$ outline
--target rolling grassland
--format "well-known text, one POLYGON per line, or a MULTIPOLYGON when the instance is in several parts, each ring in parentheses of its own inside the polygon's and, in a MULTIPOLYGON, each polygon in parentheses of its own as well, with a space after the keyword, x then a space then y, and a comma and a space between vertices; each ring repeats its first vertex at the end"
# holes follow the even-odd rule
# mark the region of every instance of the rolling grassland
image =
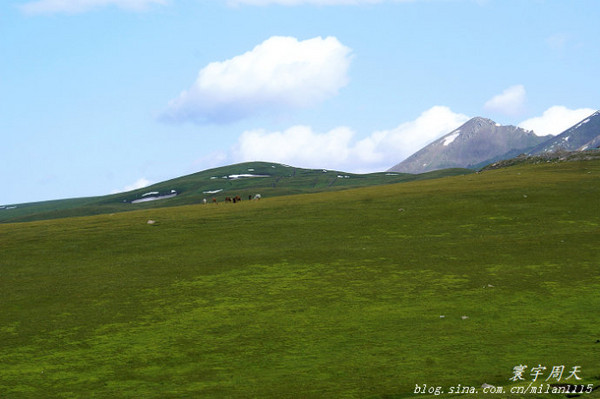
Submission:
POLYGON ((265 162, 247 162, 207 170, 169 180, 136 190, 97 197, 77 198, 8 205, 0 205, 0 223, 9 223, 126 212, 134 210, 197 204, 203 203, 203 199, 210 201, 214 198, 221 202, 227 197, 240 196, 245 199, 258 193, 264 196, 270 197, 343 190, 345 189, 437 178, 475 173, 471 170, 458 168, 438 170, 420 174, 392 173, 384 173, 354 174, 330 170, 298 168, 282 164, 265 162))
MULTIPOLYGON (((200 204, 120 213, 0 225, 0 398, 392 398, 436 396, 414 393, 416 385, 443 386, 444 396, 456 385, 479 387, 484 383, 507 388, 532 383, 531 368, 540 365, 548 368, 535 384, 545 382, 553 366, 565 366, 562 384, 575 365, 579 367, 577 383, 600 385, 600 161, 521 165, 469 175, 332 192, 284 196, 232 204, 200 204), (509 381, 517 365, 529 365, 522 381, 509 381)), ((507 393, 487 396, 493 398, 537 397, 507 393)), ((583 397, 598 397, 599 389, 583 397)))

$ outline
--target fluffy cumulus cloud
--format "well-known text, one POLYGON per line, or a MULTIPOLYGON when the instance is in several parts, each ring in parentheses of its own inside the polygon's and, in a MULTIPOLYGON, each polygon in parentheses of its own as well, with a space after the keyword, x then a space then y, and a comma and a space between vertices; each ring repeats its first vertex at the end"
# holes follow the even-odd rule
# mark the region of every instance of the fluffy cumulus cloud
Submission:
POLYGON ((533 130, 538 136, 551 135, 556 135, 561 133, 584 119, 596 111, 590 108, 583 108, 571 110, 563 106, 553 106, 545 111, 542 116, 531 118, 519 123, 519 127, 529 130, 533 130))
POLYGON ((98 8, 106 6, 116 6, 123 9, 138 11, 147 9, 149 6, 157 4, 166 4, 168 0, 38 0, 27 2, 21 6, 21 10, 28 14, 72 13, 70 14, 86 12, 98 8))
POLYGON ((493 97, 484 104, 484 108, 489 111, 496 112, 507 115, 517 115, 522 112, 526 96, 526 92, 523 85, 515 85, 506 89, 500 94, 493 97))
POLYGON ((351 172, 361 173, 387 170, 432 141, 453 130, 468 120, 467 116, 452 112, 448 107, 436 106, 424 112, 415 120, 401 124, 393 129, 372 132, 369 136, 360 140, 354 140, 355 133, 347 127, 338 127, 327 132, 320 133, 307 126, 295 126, 280 132, 270 132, 263 130, 246 131, 240 137, 232 152, 232 160, 238 162, 259 160, 279 162, 301 167, 336 169, 351 172))
POLYGON ((191 121, 198 123, 226 123, 242 119, 257 114, 282 111, 311 106, 335 95, 348 82, 347 71, 352 58, 350 49, 342 44, 334 37, 318 37, 302 41, 292 37, 282 37, 276 36, 268 39, 246 53, 221 62, 213 62, 201 69, 194 84, 169 103, 168 108, 162 116, 163 120, 175 122, 191 121))
POLYGON ((244 132, 239 139, 234 149, 234 158, 241 161, 258 160, 264 160, 317 168, 329 165, 339 165, 347 160, 352 150, 350 142, 355 132, 345 127, 339 127, 325 133, 314 132, 310 126, 295 126, 281 132, 268 132, 264 130, 253 130, 244 132))

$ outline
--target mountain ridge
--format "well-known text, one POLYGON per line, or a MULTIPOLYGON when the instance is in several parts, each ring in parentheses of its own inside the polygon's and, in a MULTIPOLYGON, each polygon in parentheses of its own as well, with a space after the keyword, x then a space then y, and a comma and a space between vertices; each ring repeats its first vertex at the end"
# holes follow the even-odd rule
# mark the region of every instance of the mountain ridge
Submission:
POLYGON ((549 136, 537 136, 533 132, 512 125, 504 126, 497 123, 490 119, 482 117, 474 117, 456 129, 439 138, 388 170, 388 172, 409 173, 422 173, 439 169, 455 167, 475 169, 498 160, 512 157, 529 150, 547 140, 549 136))
POLYGON ((547 141, 535 147, 527 153, 530 155, 538 155, 544 153, 559 151, 581 151, 594 148, 600 146, 600 110, 585 118, 559 134, 551 138, 547 141))

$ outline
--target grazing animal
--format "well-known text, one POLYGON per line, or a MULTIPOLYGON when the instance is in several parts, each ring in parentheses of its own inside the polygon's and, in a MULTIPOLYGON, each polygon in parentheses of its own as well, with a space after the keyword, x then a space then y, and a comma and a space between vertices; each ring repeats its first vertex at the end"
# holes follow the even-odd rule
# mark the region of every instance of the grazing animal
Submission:
POLYGON ((261 194, 256 194, 254 198, 256 200, 260 200, 261 198, 261 194))

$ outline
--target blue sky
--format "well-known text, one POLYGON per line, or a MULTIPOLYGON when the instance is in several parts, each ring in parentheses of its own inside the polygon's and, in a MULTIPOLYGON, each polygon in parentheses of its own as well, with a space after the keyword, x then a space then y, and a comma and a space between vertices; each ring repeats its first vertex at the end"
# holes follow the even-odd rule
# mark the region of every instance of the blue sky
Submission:
POLYGON ((252 160, 277 161, 301 167, 327 168, 359 173, 385 170, 474 116, 484 116, 503 124, 520 125, 540 135, 559 133, 599 108, 600 4, 597 0, 395 0, 7 0, 0 3, 0 135, 2 146, 0 205, 53 199, 101 195, 127 190, 217 166, 252 160))

